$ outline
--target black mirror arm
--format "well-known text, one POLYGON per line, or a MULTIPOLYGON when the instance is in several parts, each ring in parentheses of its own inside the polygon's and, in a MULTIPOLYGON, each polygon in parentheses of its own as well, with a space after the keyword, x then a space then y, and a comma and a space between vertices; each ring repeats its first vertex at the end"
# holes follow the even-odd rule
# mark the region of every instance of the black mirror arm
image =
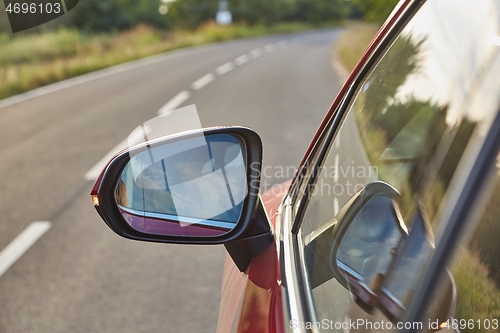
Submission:
POLYGON ((224 244, 226 249, 240 271, 245 272, 251 261, 264 251, 267 247, 274 243, 274 236, 265 208, 259 194, 254 211, 246 229, 244 231, 237 239, 224 244))

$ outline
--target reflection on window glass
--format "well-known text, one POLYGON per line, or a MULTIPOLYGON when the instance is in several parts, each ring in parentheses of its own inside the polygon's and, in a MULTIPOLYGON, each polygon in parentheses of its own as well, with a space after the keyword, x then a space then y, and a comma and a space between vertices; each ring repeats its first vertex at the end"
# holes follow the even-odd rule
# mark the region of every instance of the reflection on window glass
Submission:
POLYGON ((392 199, 386 196, 376 196, 369 201, 359 212, 354 219, 345 234, 339 246, 337 254, 337 260, 360 275, 366 284, 369 284, 377 273, 385 274, 392 258, 392 250, 397 247, 402 235, 402 230, 394 210, 392 199))
MULTIPOLYGON (((459 191, 498 110, 500 96, 493 92, 500 86, 500 48, 491 41, 491 36, 500 36, 500 1, 484 1, 479 5, 463 0, 451 1, 437 0, 425 3, 360 85, 340 128, 330 145, 301 222, 301 236, 305 238, 334 219, 338 212, 355 193, 374 181, 382 181, 394 187, 402 195, 396 200, 404 222, 411 230, 420 216, 425 216, 428 232, 438 245, 442 227, 441 216, 450 210, 451 196, 459 191)), ((329 287, 323 286, 312 290, 313 300, 320 320, 334 315, 328 307, 339 294, 334 281, 328 281, 329 287)), ((408 304, 419 281, 413 278, 406 280, 404 285, 391 284, 400 304, 408 304)), ((422 241, 413 248, 418 249, 411 257, 418 261, 418 268, 424 272, 433 248, 422 241)), ((364 253, 366 246, 358 235, 358 248, 353 247, 350 252, 364 253)), ((361 265, 351 256, 351 264, 359 270, 361 265)), ((356 307, 351 298, 344 295, 344 301, 356 307)), ((311 269, 307 273, 311 276, 320 273, 311 269)), ((477 255, 470 249, 469 258, 477 255)), ((496 301, 491 301, 492 307, 496 309, 496 301)), ((495 266, 488 262, 488 269, 495 266)))
POLYGON ((397 254, 393 262, 389 273, 384 281, 383 286, 384 290, 388 292, 392 298, 396 300, 403 305, 407 306, 415 292, 415 289, 425 272, 425 265, 433 250, 434 246, 434 240, 426 227, 426 223, 420 214, 419 214, 409 235, 405 242, 398 248, 397 254))
MULTIPOLYGON (((454 317, 455 321, 450 321, 450 326, 464 333, 481 332, 498 332, 500 327, 500 243, 497 239, 500 234, 500 176, 497 175, 494 189, 479 220, 477 227, 466 237, 470 237, 470 241, 463 240, 460 247, 456 252, 449 268, 456 284, 457 294, 457 303, 454 317)), ((443 297, 439 294, 436 298, 443 297)))

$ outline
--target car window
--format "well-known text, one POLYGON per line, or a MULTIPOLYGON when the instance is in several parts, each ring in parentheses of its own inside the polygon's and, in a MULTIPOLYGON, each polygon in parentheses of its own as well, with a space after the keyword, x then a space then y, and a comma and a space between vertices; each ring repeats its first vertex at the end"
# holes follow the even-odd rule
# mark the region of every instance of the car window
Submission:
MULTIPOLYGON (((407 310, 443 227, 440 216, 449 209, 450 198, 459 191, 498 109, 498 96, 494 92, 499 86, 500 64, 499 46, 491 42, 491 37, 500 35, 498 24, 500 6, 498 2, 488 1, 479 6, 463 1, 450 2, 439 0, 424 4, 362 83, 328 151, 301 222, 300 235, 305 251, 315 255, 304 255, 307 276, 317 319, 321 323, 325 319, 331 323, 343 322, 349 318, 384 318, 396 322, 407 310), (378 271, 371 271, 364 276, 358 276, 340 268, 338 258, 333 256, 343 246, 353 246, 353 239, 363 243, 361 236, 349 238, 345 235, 356 233, 355 218, 349 221, 350 225, 342 239, 349 239, 350 245, 339 244, 336 234, 346 218, 345 212, 355 196, 362 196, 367 185, 380 182, 392 187, 398 192, 392 199, 394 212, 408 229, 408 235, 391 251, 380 251, 391 264, 377 266, 378 271), (386 311, 370 310, 371 294, 382 297, 386 311), (357 291, 362 289, 368 292, 365 302, 357 291), (326 271, 331 271, 331 278, 322 278, 318 284, 318 275, 327 276, 326 271)), ((361 244, 351 261, 358 269, 377 252, 363 250, 361 244)), ((365 236, 376 229, 381 220, 374 215, 366 221, 365 236)), ((330 325, 317 325, 321 329, 333 329, 330 325)), ((378 204, 381 213, 386 202, 378 204)))

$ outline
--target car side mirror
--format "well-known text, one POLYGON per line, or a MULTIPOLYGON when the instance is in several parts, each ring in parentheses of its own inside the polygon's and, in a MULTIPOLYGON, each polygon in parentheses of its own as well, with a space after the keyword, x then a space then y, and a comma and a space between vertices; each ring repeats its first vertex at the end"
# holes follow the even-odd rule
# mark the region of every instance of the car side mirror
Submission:
POLYGON ((259 195, 260 175, 262 156, 262 144, 259 136, 252 130, 242 127, 220 127, 186 132, 149 141, 122 151, 111 160, 97 181, 91 193, 95 208, 106 223, 117 234, 130 239, 156 242, 194 244, 225 244, 240 270, 244 270, 252 259, 273 241, 273 235, 259 195), (233 246, 237 241, 249 240, 242 246, 233 246))

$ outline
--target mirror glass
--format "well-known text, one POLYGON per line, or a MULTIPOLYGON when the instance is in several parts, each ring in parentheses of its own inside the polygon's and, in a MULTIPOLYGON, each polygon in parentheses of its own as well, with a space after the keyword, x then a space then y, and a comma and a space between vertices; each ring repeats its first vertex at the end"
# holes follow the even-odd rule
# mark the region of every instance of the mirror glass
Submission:
POLYGON ((233 229, 240 218, 247 191, 246 153, 243 140, 237 136, 226 134, 205 135, 201 134, 198 136, 158 145, 152 144, 136 154, 131 154, 129 163, 125 167, 116 187, 116 202, 125 220, 135 229, 141 232, 153 234, 179 236, 216 236, 224 234, 233 229))
POLYGON ((356 215, 349 226, 341 240, 336 255, 336 263, 339 268, 353 277, 369 286, 378 273, 385 275, 388 269, 393 257, 394 250, 398 245, 406 228, 400 219, 397 209, 393 201, 390 197, 383 195, 377 195, 369 200, 360 210, 356 215))

